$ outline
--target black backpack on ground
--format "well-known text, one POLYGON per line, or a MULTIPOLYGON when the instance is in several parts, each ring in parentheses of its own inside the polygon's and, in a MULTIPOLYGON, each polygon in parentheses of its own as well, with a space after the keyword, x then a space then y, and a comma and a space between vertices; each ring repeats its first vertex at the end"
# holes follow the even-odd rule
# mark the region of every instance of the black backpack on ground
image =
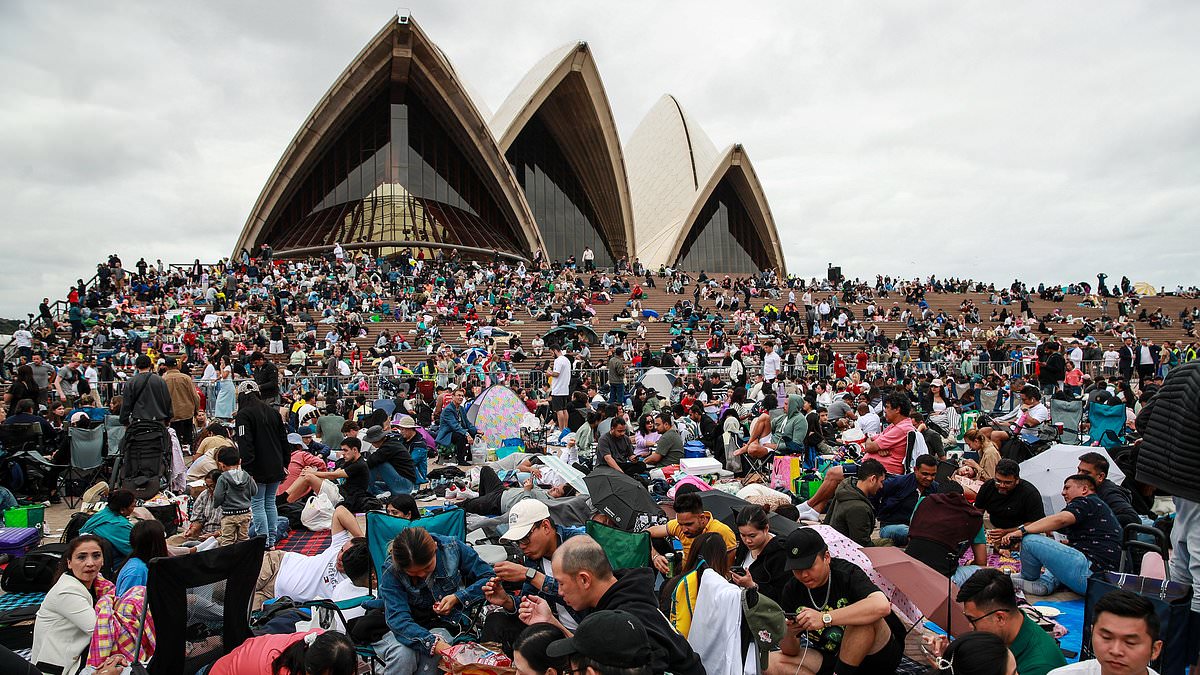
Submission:
POLYGON ((160 491, 163 477, 168 473, 168 458, 171 452, 171 443, 167 427, 156 421, 135 421, 128 426, 125 437, 121 445, 121 458, 113 488, 123 488, 131 490, 138 500, 150 500, 160 491))
POLYGON ((81 511, 72 514, 69 519, 65 527, 60 541, 65 544, 79 535, 82 527, 90 518, 93 514, 81 511))
POLYGON ((0 578, 0 588, 9 593, 47 592, 52 588, 59 563, 67 548, 66 543, 51 543, 32 549, 25 556, 9 561, 0 578))

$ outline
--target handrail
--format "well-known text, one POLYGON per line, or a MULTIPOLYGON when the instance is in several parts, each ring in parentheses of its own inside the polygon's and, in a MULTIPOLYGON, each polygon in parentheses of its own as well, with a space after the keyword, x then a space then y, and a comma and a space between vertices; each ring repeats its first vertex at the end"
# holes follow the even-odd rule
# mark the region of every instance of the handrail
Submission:
MULTIPOLYGON (((0 359, 6 362, 12 357, 16 350, 15 341, 15 337, 12 337, 0 350, 0 359)), ((69 302, 65 300, 56 300, 50 306, 51 318, 62 316, 65 309, 69 309, 69 302)), ((27 324, 27 328, 31 331, 37 326, 45 323, 44 319, 40 313, 36 315, 31 313, 27 313, 30 318, 27 324)), ((94 273, 92 277, 84 284, 85 287, 90 286, 97 282, 98 278, 98 273, 94 273)))

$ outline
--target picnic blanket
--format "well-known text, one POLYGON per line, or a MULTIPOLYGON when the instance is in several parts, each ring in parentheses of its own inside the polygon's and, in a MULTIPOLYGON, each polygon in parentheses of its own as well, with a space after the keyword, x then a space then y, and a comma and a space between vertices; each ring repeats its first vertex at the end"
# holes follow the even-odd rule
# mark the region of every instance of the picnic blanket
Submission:
MULTIPOLYGON (((1021 572, 1021 562, 1018 553, 1011 552, 1005 555, 1001 555, 992 550, 988 556, 988 562, 987 566, 999 569, 1009 568, 1013 572, 1021 572)), ((974 564, 974 554, 969 548, 960 559, 959 564, 964 565, 974 564)))
POLYGON ((1074 658, 1068 657, 1068 664, 1077 661, 1081 650, 1082 636, 1085 614, 1085 600, 1081 598, 1071 600, 1055 602, 1039 601, 1034 604, 1034 608, 1047 607, 1052 607, 1060 610, 1060 614, 1052 619, 1067 630, 1067 634, 1058 640, 1062 650, 1076 654, 1074 658))
POLYGON ((311 556, 319 554, 327 549, 331 540, 331 531, 327 530, 315 532, 300 530, 293 530, 286 538, 276 543, 276 549, 282 551, 300 553, 304 555, 311 556))
POLYGON ((29 592, 25 593, 5 593, 0 596, 0 626, 5 626, 33 619, 38 609, 44 600, 47 593, 41 592, 29 592))

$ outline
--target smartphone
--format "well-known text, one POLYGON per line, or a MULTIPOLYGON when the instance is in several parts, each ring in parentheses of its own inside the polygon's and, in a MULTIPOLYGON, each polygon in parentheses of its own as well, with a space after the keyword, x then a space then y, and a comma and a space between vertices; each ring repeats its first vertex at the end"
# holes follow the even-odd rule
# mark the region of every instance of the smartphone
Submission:
POLYGON ((739 566, 731 567, 731 572, 739 576, 744 576, 748 574, 747 570, 743 567, 739 566))
POLYGON ((795 612, 784 612, 785 616, 785 619, 789 620, 795 620, 799 614, 795 612))

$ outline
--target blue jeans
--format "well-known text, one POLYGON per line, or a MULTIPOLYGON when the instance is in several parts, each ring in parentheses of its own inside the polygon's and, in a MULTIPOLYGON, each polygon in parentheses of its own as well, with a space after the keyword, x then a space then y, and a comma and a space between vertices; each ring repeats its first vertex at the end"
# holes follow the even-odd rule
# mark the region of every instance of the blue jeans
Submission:
POLYGON ((884 538, 891 539, 896 546, 906 546, 909 536, 909 525, 901 523, 895 524, 881 525, 879 537, 884 538))
POLYGON ((18 506, 18 503, 14 495, 6 488, 0 486, 0 513, 8 509, 18 506))
MULTIPOLYGON (((420 654, 415 650, 398 642, 393 631, 388 631, 380 640, 372 645, 376 653, 383 662, 383 675, 438 675, 440 671, 439 667, 440 657, 427 654, 420 654)), ((448 631, 439 628, 430 631, 449 643, 452 638, 448 631)))
POLYGON ((1039 581, 1051 594, 1061 583, 1080 595, 1086 595, 1088 577, 1091 573, 1091 563, 1082 552, 1044 535, 1032 534, 1022 538, 1020 556, 1022 568, 1021 578, 1031 581, 1039 581))
POLYGON ((266 535, 268 546, 273 546, 277 539, 277 523, 279 519, 275 498, 280 482, 272 483, 258 483, 258 488, 251 500, 252 525, 250 536, 266 535))
POLYGON ((955 571, 951 577, 951 581, 957 586, 961 588, 964 582, 970 578, 976 572, 983 568, 979 566, 971 564, 966 565, 960 565, 955 571))
MULTIPOLYGON (((1169 562, 1169 578, 1174 581, 1195 585, 1200 583, 1200 504, 1180 497, 1173 497, 1176 510, 1175 522, 1172 529, 1172 547, 1174 552, 1169 562)), ((1192 614, 1200 612, 1200 594, 1193 594, 1191 605, 1192 614)))
POLYGON ((370 469, 371 479, 378 489, 385 490, 393 494, 411 494, 414 486, 412 481, 399 475, 394 466, 387 461, 370 469))
POLYGON ((626 400, 625 385, 624 383, 617 383, 615 384, 610 384, 610 388, 608 396, 608 403, 624 405, 626 400))
POLYGON ((415 484, 418 486, 428 482, 428 448, 423 445, 414 448, 411 454, 414 465, 416 478, 415 484))

